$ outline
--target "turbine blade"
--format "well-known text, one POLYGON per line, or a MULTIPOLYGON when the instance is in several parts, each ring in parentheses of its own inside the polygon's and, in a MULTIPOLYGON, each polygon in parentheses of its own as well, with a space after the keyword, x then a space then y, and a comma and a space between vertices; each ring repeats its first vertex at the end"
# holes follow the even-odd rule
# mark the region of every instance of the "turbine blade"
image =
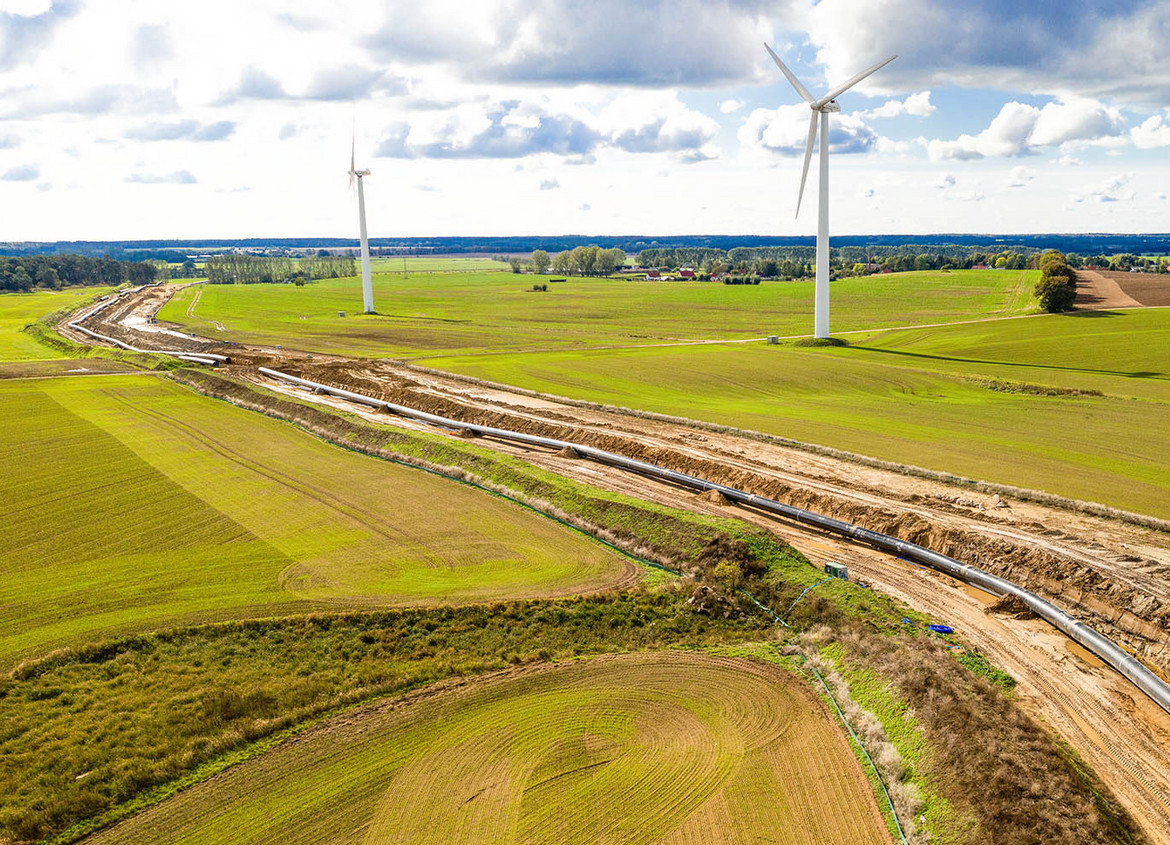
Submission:
POLYGON ((355 154, 356 140, 355 135, 351 135, 351 163, 349 171, 349 189, 353 188, 355 174, 356 170, 355 163, 355 154))
POLYGON ((814 104, 814 108, 820 108, 867 77, 888 64, 899 56, 894 55, 857 74, 846 82, 831 91, 820 99, 814 104))
POLYGON ((797 92, 806 102, 811 104, 814 100, 812 96, 789 69, 785 65, 767 43, 764 43, 765 48, 775 63, 793 86, 797 92))
POLYGON ((817 136, 819 112, 814 110, 811 114, 808 137, 804 159, 802 174, 796 210, 796 215, 798 218, 805 187, 815 140, 817 136))

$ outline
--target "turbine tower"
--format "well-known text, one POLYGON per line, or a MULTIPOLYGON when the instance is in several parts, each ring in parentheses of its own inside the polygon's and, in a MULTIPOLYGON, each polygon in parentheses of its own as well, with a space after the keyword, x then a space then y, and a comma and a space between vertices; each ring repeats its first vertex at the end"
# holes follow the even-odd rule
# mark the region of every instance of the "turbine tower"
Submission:
POLYGON ((370 175, 371 171, 367 170, 357 170, 355 164, 355 138, 351 143, 351 163, 349 171, 351 190, 356 177, 360 230, 360 248, 363 302, 364 313, 374 313, 365 208, 364 198, 363 177, 370 175))
POLYGON ((820 124, 818 229, 817 233, 814 338, 828 338, 830 302, 829 277, 829 206, 828 187, 829 113, 841 112, 835 98, 898 57, 892 56, 857 74, 819 99, 814 98, 765 42, 765 49, 790 83, 812 110, 796 212, 798 217, 813 149, 818 132, 818 115, 820 124))

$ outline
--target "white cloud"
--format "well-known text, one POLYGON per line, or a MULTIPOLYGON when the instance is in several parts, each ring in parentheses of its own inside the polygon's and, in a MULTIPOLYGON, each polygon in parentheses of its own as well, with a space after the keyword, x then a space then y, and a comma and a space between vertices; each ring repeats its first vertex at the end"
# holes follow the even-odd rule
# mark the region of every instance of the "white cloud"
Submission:
POLYGON ((722 114, 728 114, 733 113, 739 110, 743 107, 744 103, 742 100, 736 99, 727 99, 719 102, 719 109, 722 114))
POLYGON ((559 188, 560 184, 558 180, 554 178, 549 179, 544 179, 539 182, 539 189, 542 191, 553 190, 559 188))
POLYGON ((1072 202, 1079 203, 1089 201, 1101 203, 1113 203, 1125 201, 1131 201, 1136 198, 1136 193, 1128 187, 1135 174, 1131 172, 1113 174, 1100 182, 1075 191, 1070 192, 1069 198, 1072 202))
POLYGON ((1161 115, 1154 115, 1131 130, 1131 137, 1135 146, 1142 149, 1149 149, 1170 146, 1170 122, 1165 121, 1161 115))
POLYGON ((1118 110, 1092 100, 1071 99, 1047 104, 1041 108, 1013 101, 1005 104, 986 130, 975 136, 964 133, 954 140, 933 139, 928 144, 928 154, 932 160, 968 160, 989 157, 1014 157, 1036 154, 1040 148, 1075 143, 1085 144, 1104 143, 1121 136, 1126 126, 1118 110))
POLYGON ((934 186, 939 189, 944 190, 952 188, 956 185, 956 177, 952 174, 942 174, 934 181, 934 186))
POLYGON ((862 117, 873 118, 891 118, 906 115, 925 117, 935 113, 936 108, 930 101, 931 92, 927 90, 909 96, 902 100, 889 100, 877 108, 860 113, 862 117))
POLYGON ((720 127, 714 119, 683 104, 676 93, 646 91, 620 95, 605 107, 597 117, 596 126, 608 139, 607 143, 626 152, 670 152, 685 163, 718 157, 718 150, 713 143, 720 127))
MULTIPOLYGON (((754 109, 738 130, 737 137, 742 147, 749 152, 786 156, 803 156, 806 148, 809 129, 810 110, 806 104, 784 105, 776 109, 754 109)), ((861 153, 870 151, 878 145, 879 137, 859 115, 839 113, 830 118, 830 152, 835 153, 861 153)))
POLYGON ((1066 101, 1046 104, 1038 113, 1036 123, 1028 140, 1029 145, 1034 147, 1053 146, 1075 141, 1091 141, 1119 136, 1124 132, 1125 122, 1116 108, 1106 106, 1094 100, 1079 98, 1071 98, 1066 101))
POLYGON ((1035 179, 1036 173, 1034 170, 1021 166, 1016 166, 1010 171, 1007 181, 1007 186, 1012 188, 1025 187, 1035 179))
POLYGON ((684 163, 717 158, 718 148, 712 143, 720 127, 712 118, 686 107, 673 92, 635 91, 616 96, 595 113, 579 107, 554 112, 547 101, 468 102, 453 109, 428 113, 408 124, 400 121, 389 127, 376 155, 400 158, 512 158, 549 153, 581 161, 589 160, 597 149, 609 148, 630 153, 667 153, 684 163))

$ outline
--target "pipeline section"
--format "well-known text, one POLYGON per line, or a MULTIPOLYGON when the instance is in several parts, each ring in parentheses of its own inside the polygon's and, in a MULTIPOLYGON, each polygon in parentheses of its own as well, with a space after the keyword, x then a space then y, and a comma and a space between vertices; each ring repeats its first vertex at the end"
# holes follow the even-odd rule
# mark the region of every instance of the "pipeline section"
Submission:
POLYGON ((870 545, 882 550, 929 567, 997 596, 1014 595, 1035 614, 1107 663, 1170 714, 1170 687, 1137 659, 1107 637, 1072 616, 1041 596, 1000 577, 919 545, 839 520, 689 475, 589 446, 450 419, 287 374, 261 366, 258 371, 265 376, 397 415, 442 427, 552 449, 569 449, 582 457, 703 492, 716 490, 730 501, 756 508, 870 545))
POLYGON ((212 365, 231 363, 227 356, 210 353, 198 353, 175 350, 149 350, 136 347, 115 338, 96 332, 81 325, 81 321, 89 319, 111 305, 116 303, 125 296, 142 290, 146 285, 137 288, 129 289, 100 303, 78 319, 67 323, 70 328, 97 340, 137 353, 170 355, 188 362, 212 365))

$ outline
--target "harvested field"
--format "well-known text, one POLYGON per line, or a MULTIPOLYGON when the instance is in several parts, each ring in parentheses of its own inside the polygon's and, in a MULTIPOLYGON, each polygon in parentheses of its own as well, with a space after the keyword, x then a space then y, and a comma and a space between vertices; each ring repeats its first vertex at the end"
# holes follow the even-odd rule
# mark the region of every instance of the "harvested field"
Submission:
POLYGON ((1142 304, 1125 292, 1115 279, 1109 278, 1095 270, 1076 270, 1077 287, 1076 291, 1075 308, 1083 310, 1099 310, 1113 308, 1141 307, 1142 304))
POLYGON ((101 636, 174 624, 329 609, 447 603, 585 592, 636 580, 635 565, 587 537, 512 503, 442 478, 337 449, 288 426, 208 399, 165 380, 135 374, 0 382, 0 449, 21 458, 0 463, 0 484, 9 500, 0 528, 6 576, 0 586, 0 666, 101 636))
POLYGON ((1116 283, 1126 295, 1144 306, 1170 306, 1170 274, 1135 273, 1118 271, 1099 271, 1100 275, 1116 283))
POLYGON ((781 843, 884 843, 890 841, 868 783, 827 709, 794 677, 781 670, 744 660, 677 653, 599 658, 434 690, 349 713, 92 838, 95 843, 279 841, 283 843, 353 842, 708 843, 759 841, 764 833, 781 843))

